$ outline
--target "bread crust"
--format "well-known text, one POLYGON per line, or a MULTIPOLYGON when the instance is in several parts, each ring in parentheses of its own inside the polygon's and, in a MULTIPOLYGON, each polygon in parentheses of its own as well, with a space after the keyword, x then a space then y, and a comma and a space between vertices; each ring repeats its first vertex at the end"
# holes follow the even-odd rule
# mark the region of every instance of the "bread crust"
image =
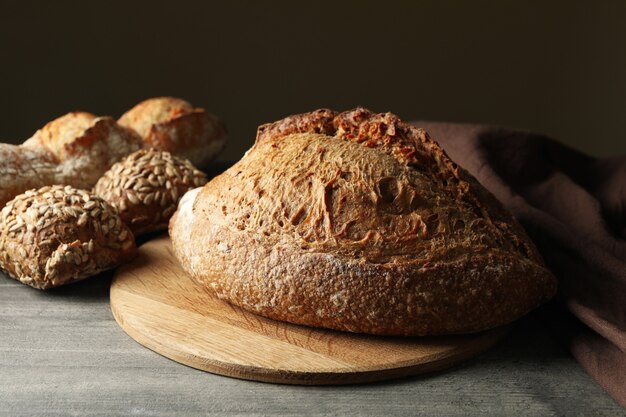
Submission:
POLYGON ((169 220, 176 208, 181 197, 190 189, 204 185, 207 181, 206 175, 197 169, 188 161, 174 156, 168 152, 151 149, 142 149, 128 156, 121 161, 113 165, 98 181, 94 187, 93 192, 116 208, 121 218, 130 228, 136 237, 143 234, 167 229, 169 220))
POLYGON ((423 130, 403 123, 393 114, 374 114, 362 108, 342 113, 324 110, 293 116, 259 128, 255 145, 241 161, 184 200, 169 225, 174 251, 188 273, 228 302, 270 318, 319 327, 383 335, 433 335, 475 332, 508 323, 550 298, 556 290, 555 277, 545 268, 537 251, 516 220, 473 177, 449 159, 443 150, 423 130))
POLYGON ((145 100, 127 112, 118 123, 110 117, 101 117, 85 112, 71 112, 48 123, 21 145, 0 144, 0 207, 17 195, 33 188, 56 184, 68 185, 84 189, 91 189, 102 175, 116 162, 141 148, 156 148, 190 160, 197 166, 204 168, 224 147, 226 132, 223 124, 216 116, 202 109, 194 108, 186 101, 170 97, 145 100))
POLYGON ((142 138, 146 146, 169 152, 191 161, 195 167, 206 168, 208 164, 224 148, 226 137, 226 130, 224 125, 217 116, 201 108, 194 108, 191 104, 184 100, 172 97, 158 97, 145 100, 122 115, 118 121, 120 125, 125 126, 136 131, 142 138))
POLYGON ((40 147, 28 147, 2 143, 0 146, 0 208, 13 198, 27 190, 54 183, 58 162, 54 154, 46 148, 40 147))
POLYGON ((92 276, 102 271, 112 268, 133 257, 136 251, 133 235, 120 219, 114 209, 101 199, 85 191, 66 186, 47 186, 40 189, 27 191, 9 202, 0 212, 0 266, 9 276, 35 288, 46 289, 62 285, 92 276))
POLYGON ((55 184, 70 185, 77 188, 90 189, 107 169, 118 160, 142 147, 141 138, 134 132, 119 125, 111 117, 100 117, 84 112, 71 112, 48 123, 21 145, 0 144, 0 207, 16 196, 30 189, 55 184))

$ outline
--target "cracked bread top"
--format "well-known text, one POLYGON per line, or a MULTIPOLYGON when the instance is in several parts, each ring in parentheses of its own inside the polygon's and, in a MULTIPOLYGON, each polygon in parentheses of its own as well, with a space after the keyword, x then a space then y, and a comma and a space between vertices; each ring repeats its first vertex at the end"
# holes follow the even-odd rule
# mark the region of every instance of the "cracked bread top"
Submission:
POLYGON ((240 161, 183 202, 169 225, 175 254, 189 273, 227 301, 270 318, 314 326, 374 334, 425 335, 472 332, 504 324, 524 314, 555 294, 556 280, 543 265, 540 256, 520 225, 482 185, 455 163, 425 131, 402 122, 392 113, 378 114, 359 108, 342 113, 326 110, 297 115, 259 127, 255 144, 240 161))
POLYGON ((488 248, 518 253, 522 257, 541 264, 541 258, 519 224, 484 187, 448 157, 441 147, 424 130, 402 122, 392 113, 374 114, 362 107, 341 114, 327 109, 289 117, 275 123, 263 125, 258 130, 255 148, 241 163, 235 174, 238 184, 245 185, 250 179, 258 184, 250 189, 244 186, 238 189, 239 210, 230 211, 234 223, 273 235, 290 230, 304 241, 306 246, 318 246, 324 250, 332 248, 351 256, 356 253, 373 262, 403 261, 423 263, 449 260, 468 249, 475 251, 488 248), (268 207, 260 205, 259 192, 269 193, 276 204, 268 207), (246 208, 256 207, 253 213, 248 213, 246 208), (269 146, 272 150, 259 152, 269 146))

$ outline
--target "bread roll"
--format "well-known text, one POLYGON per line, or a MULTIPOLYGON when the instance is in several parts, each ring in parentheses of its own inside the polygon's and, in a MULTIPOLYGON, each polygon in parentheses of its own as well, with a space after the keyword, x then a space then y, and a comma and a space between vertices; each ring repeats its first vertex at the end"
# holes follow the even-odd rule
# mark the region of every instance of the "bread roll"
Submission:
POLYGON ((342 113, 322 110, 291 117, 259 128, 256 143, 239 162, 204 186, 185 195, 169 225, 174 252, 185 270, 219 297, 235 305, 270 318, 312 326, 381 335, 421 336, 476 332, 509 323, 553 296, 556 288, 555 278, 545 267, 537 251, 517 221, 470 174, 453 162, 427 132, 404 123, 392 114, 374 114, 362 108, 342 113))
POLYGON ((83 190, 78 190, 69 186, 49 186, 36 190, 30 190, 11 201, 2 209, 0 216, 0 266, 9 276, 35 288, 46 289, 62 285, 92 276, 102 271, 112 268, 133 257, 136 251, 133 235, 117 215, 116 211, 104 201, 83 190))
POLYGON ((190 189, 204 185, 207 181, 206 175, 198 170, 188 161, 174 156, 168 152, 160 151, 153 149, 142 149, 128 156, 116 164, 102 176, 95 186, 93 192, 116 208, 121 218, 130 228, 136 237, 146 233, 167 229, 168 222, 175 210, 181 197, 190 189))
POLYGON ((184 100, 172 97, 159 97, 143 101, 121 116, 118 122, 122 125, 134 130, 141 136, 146 146, 169 152, 188 160, 195 166, 201 168, 206 168, 209 162, 223 149, 226 138, 226 131, 224 126, 217 116, 200 108, 194 108, 191 104, 184 100))

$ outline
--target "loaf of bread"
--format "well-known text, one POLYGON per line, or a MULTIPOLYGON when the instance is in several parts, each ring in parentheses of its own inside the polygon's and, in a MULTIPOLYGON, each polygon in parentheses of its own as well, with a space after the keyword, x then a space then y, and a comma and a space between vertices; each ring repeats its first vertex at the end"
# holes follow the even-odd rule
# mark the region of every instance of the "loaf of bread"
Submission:
POLYGON ((475 332, 509 323, 554 295, 557 283, 520 225, 482 185, 455 163, 425 131, 404 123, 391 113, 375 114, 360 108, 339 114, 326 109, 294 116, 259 128, 255 144, 239 162, 204 186, 185 195, 169 225, 174 252, 186 272, 225 301, 270 318, 317 327, 382 335, 435 335, 475 332))
POLYGON ((138 134, 119 125, 111 117, 100 117, 84 112, 71 112, 47 124, 21 145, 0 144, 0 208, 15 196, 33 188, 56 184, 70 185, 77 188, 91 188, 104 172, 115 162, 127 155, 141 148, 143 144, 138 134))
POLYGON ((175 155, 188 157, 204 167, 223 147, 226 135, 223 124, 217 117, 200 109, 195 109, 183 100, 168 97, 144 101, 123 116, 119 124, 111 117, 100 117, 84 112, 69 113, 47 124, 21 145, 0 144, 0 208, 15 196, 28 190, 54 184, 67 185, 83 189, 91 189, 99 178, 117 161, 141 148, 154 148, 167 151, 175 155))
POLYGON ((170 97, 158 97, 143 101, 121 116, 118 122, 122 125, 134 130, 140 135, 147 146, 172 153, 188 160, 195 166, 201 168, 206 168, 209 162, 223 149, 226 138, 226 131, 224 125, 217 116, 200 108, 195 108, 189 103, 181 99, 170 97))
POLYGON ((116 208, 121 218, 130 228, 136 237, 146 233, 167 229, 168 222, 175 210, 181 197, 190 189, 204 185, 207 181, 206 175, 197 169, 187 160, 173 156, 168 152, 151 149, 142 149, 128 156, 121 161, 113 165, 98 181, 95 186, 93 192, 116 208))
POLYGON ((37 190, 31 190, 18 196, 7 204, 0 213, 0 266, 9 276, 35 288, 46 289, 59 286, 92 276, 100 272, 114 267, 134 256, 136 249, 133 235, 117 215, 116 211, 101 199, 85 191, 66 186, 47 186, 37 190))

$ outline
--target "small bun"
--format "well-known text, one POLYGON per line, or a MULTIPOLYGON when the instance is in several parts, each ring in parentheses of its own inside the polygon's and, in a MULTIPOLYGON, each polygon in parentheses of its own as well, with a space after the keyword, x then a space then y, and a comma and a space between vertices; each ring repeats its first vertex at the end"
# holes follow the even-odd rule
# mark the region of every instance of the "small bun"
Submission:
POLYGON ((122 115, 118 121, 120 125, 133 129, 141 136, 146 146, 170 152, 178 156, 188 159, 197 167, 204 167, 223 149, 226 137, 226 131, 224 126, 217 116, 200 108, 195 108, 185 100, 171 97, 160 97, 146 100, 140 103, 122 115))
POLYGON ((5 206, 0 215, 0 267, 12 277, 35 288, 44 289, 55 287, 83 279, 112 268, 133 257, 136 251, 133 235, 117 214, 115 210, 103 200, 83 190, 55 185, 28 191, 16 197, 5 206))
POLYGON ((146 233, 166 229, 170 218, 176 209, 179 200, 188 190, 204 185, 207 181, 206 175, 197 169, 188 161, 174 156, 168 152, 159 151, 154 149, 145 149, 133 153, 115 165, 99 180, 94 188, 94 193, 102 198, 117 209, 122 219, 131 229, 136 236, 146 233))

